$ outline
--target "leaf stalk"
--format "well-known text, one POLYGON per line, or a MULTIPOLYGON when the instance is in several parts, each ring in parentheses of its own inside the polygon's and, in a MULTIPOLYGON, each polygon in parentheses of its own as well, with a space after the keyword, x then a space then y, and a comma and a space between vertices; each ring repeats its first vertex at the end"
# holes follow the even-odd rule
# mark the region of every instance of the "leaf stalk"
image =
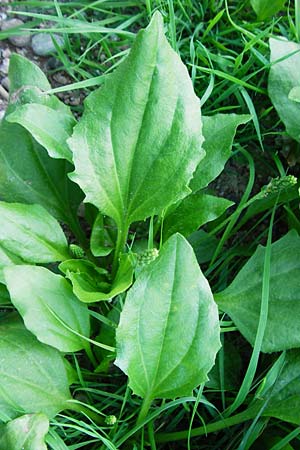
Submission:
POLYGON ((126 224, 121 227, 118 227, 117 241, 116 244, 112 266, 112 274, 113 278, 114 278, 117 272, 119 264, 120 255, 123 251, 126 244, 129 226, 126 224))

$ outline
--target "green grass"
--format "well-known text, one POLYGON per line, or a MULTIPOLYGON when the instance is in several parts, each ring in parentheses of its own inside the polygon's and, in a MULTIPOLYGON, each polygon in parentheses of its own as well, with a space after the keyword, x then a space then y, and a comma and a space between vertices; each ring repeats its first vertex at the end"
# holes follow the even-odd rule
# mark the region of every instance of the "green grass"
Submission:
MULTIPOLYGON (((197 94, 201 99, 203 114, 230 113, 250 113, 254 120, 240 128, 234 145, 232 162, 243 171, 245 182, 244 194, 238 199, 237 209, 222 221, 209 224, 205 230, 221 239, 209 266, 203 267, 210 282, 216 291, 224 288, 260 242, 270 248, 272 233, 278 238, 292 221, 300 229, 300 215, 293 202, 286 202, 285 207, 276 209, 276 219, 274 203, 260 213, 242 222, 248 202, 270 178, 287 172, 297 174, 297 168, 291 169, 282 150, 285 144, 285 131, 267 95, 267 79, 270 66, 268 40, 272 36, 282 35, 291 40, 300 41, 300 7, 298 1, 292 2, 278 15, 259 23, 248 1, 238 0, 229 1, 219 0, 175 0, 69 1, 12 1, 11 6, 21 16, 29 18, 24 27, 34 32, 50 31, 61 34, 65 41, 65 49, 57 54, 61 66, 54 71, 65 70, 72 80, 72 84, 52 89, 52 94, 82 88, 86 94, 102 83, 104 79, 125 57, 138 29, 146 25, 154 11, 158 9, 164 15, 169 41, 188 67, 197 94), (46 27, 41 30, 38 25, 46 23, 46 27)), ((184 449, 256 449, 275 450, 284 449, 286 444, 292 443, 294 449, 300 449, 300 428, 277 420, 261 418, 260 411, 251 411, 251 400, 257 386, 262 386, 276 359, 273 355, 260 355, 260 348, 267 312, 270 254, 266 252, 261 321, 259 325, 257 340, 253 351, 243 338, 235 331, 235 327, 223 328, 223 340, 238 349, 243 361, 240 385, 225 391, 223 356, 220 352, 219 379, 220 389, 212 389, 202 386, 190 398, 157 402, 152 408, 149 416, 136 426, 136 421, 141 405, 140 399, 131 395, 119 370, 110 364, 107 372, 95 373, 83 355, 79 355, 79 360, 71 361, 77 372, 77 380, 73 387, 74 397, 85 405, 85 414, 58 415, 53 421, 47 441, 52 450, 79 449, 184 449), (268 431, 279 436, 278 442, 267 447, 260 443, 268 431), (111 415, 117 418, 115 426, 99 425, 97 420, 104 415, 111 415)), ((17 31, 13 30, 6 33, 0 33, 2 39, 17 31)), ((230 194, 230 186, 224 186, 224 192, 230 194)), ((108 354, 98 349, 106 359, 108 354)))

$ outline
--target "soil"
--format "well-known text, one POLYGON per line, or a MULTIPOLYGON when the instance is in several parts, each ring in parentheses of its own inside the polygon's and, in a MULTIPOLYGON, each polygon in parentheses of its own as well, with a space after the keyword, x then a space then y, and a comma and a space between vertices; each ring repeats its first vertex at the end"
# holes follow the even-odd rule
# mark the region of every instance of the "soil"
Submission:
MULTIPOLYGON (((7 106, 9 93, 9 82, 8 77, 9 61, 11 54, 16 53, 27 58, 39 66, 43 72, 47 75, 51 85, 54 88, 66 85, 75 81, 63 70, 60 70, 61 64, 59 60, 53 54, 45 57, 35 55, 32 49, 30 39, 26 46, 17 46, 7 38, 1 41, 0 42, 0 121, 3 117, 7 106)), ((58 94, 58 97, 66 104, 76 108, 78 105, 82 104, 85 94, 78 90, 74 91, 70 91, 58 94)), ((2 28, 5 23, 15 17, 15 15, 10 14, 10 0, 2 0, 0 7, 0 28, 2 28)), ((24 17, 20 15, 19 19, 24 21, 24 17)), ((44 24, 40 27, 45 27, 50 24, 44 24)))

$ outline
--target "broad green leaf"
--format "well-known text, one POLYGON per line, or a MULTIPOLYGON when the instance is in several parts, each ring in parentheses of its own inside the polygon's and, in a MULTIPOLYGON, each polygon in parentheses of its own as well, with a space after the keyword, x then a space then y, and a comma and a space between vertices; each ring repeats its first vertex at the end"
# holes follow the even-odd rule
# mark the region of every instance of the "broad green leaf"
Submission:
POLYGON ((34 140, 26 130, 17 124, 10 124, 6 120, 2 120, 0 127, 0 199, 9 202, 16 202, 34 204, 40 204, 48 210, 53 216, 62 221, 69 224, 73 230, 76 225, 75 213, 82 198, 82 194, 79 189, 75 184, 68 180, 67 175, 72 165, 63 160, 55 160, 49 157, 46 151, 38 144, 34 140))
POLYGON ((299 76, 300 70, 300 44, 288 41, 283 38, 280 40, 270 38, 271 61, 272 65, 270 70, 268 84, 268 92, 271 100, 279 116, 286 128, 287 133, 294 139, 300 142, 300 123, 299 119, 300 113, 300 104, 289 98, 289 95, 293 88, 299 87, 300 80, 299 76))
POLYGON ((38 66, 28 59, 18 54, 13 54, 10 58, 9 70, 10 90, 9 105, 7 110, 7 114, 22 105, 29 103, 36 103, 47 106, 57 111, 63 112, 72 116, 70 108, 53 95, 48 95, 44 92, 50 90, 51 86, 42 70, 38 66))
POLYGON ((217 248, 219 240, 214 236, 209 234, 202 230, 198 230, 190 235, 188 238, 188 242, 190 243, 193 248, 195 254, 199 264, 201 264, 210 261, 214 254, 217 248))
POLYGON ((269 416, 277 418, 281 420, 293 423, 299 425, 300 419, 300 385, 299 381, 300 377, 300 349, 294 349, 287 352, 282 370, 280 372, 278 377, 275 382, 265 394, 261 396, 262 398, 256 402, 259 404, 266 400, 267 400, 266 408, 263 412, 263 416, 269 416))
POLYGON ((211 370, 208 375, 209 381, 204 385, 211 389, 215 389, 219 390, 223 389, 228 390, 234 390, 238 388, 241 383, 241 379, 242 359, 236 345, 235 345, 230 341, 225 341, 216 359, 216 363, 211 370), (223 360, 223 373, 221 372, 220 365, 220 356, 223 360), (220 377, 223 376, 223 385, 221 385, 220 377))
POLYGON ((71 281, 75 295, 83 302, 87 303, 91 303, 106 300, 110 300, 130 287, 132 283, 134 268, 129 254, 125 254, 121 256, 118 270, 115 278, 112 282, 105 276, 100 274, 98 268, 94 267, 85 268, 73 264, 71 268, 68 261, 60 264, 59 268, 65 273, 67 278, 71 281))
POLYGON ((100 212, 97 216, 93 225, 91 236, 90 243, 91 250, 94 256, 100 257, 109 255, 115 247, 115 239, 113 238, 114 232, 116 227, 111 219, 107 217, 104 217, 100 212))
POLYGON ((180 396, 190 395, 193 388, 207 380, 207 375, 214 363, 216 355, 220 347, 218 314, 209 285, 200 269, 192 249, 186 240, 181 235, 175 234, 163 246, 158 257, 143 270, 128 293, 117 331, 117 358, 115 363, 129 376, 129 384, 134 393, 150 401, 155 398, 172 398, 180 396))
POLYGON ((108 275, 108 271, 105 269, 97 266, 92 262, 88 260, 78 258, 80 259, 70 259, 63 262, 59 265, 59 269, 63 272, 61 273, 67 274, 68 271, 78 273, 86 273, 92 278, 96 278, 100 275, 103 277, 107 275, 108 275))
POLYGON ((17 123, 27 129, 38 143, 44 147, 52 158, 60 158, 65 159, 72 163, 72 153, 66 141, 71 136, 73 128, 76 122, 74 118, 70 115, 60 111, 57 111, 47 106, 31 103, 19 107, 12 113, 6 117, 7 122, 17 123))
POLYGON ((206 223, 216 219, 224 213, 228 208, 234 204, 234 203, 226 199, 217 197, 200 192, 201 193, 195 193, 188 196, 172 208, 171 209, 171 213, 164 218, 163 229, 163 239, 165 240, 173 234, 178 232, 186 237, 195 231, 200 227, 206 223))
POLYGON ((12 54, 10 61, 9 71, 10 85, 10 95, 12 96, 25 87, 23 86, 30 86, 38 88, 44 91, 51 89, 51 86, 42 70, 35 64, 28 59, 20 55, 16 54, 12 54))
POLYGON ((45 443, 45 437, 49 429, 49 421, 46 415, 42 414, 26 414, 7 423, 7 424, 0 427, 0 450, 47 450, 47 447, 45 443))
POLYGON ((187 186, 197 165, 204 155, 201 145, 203 140, 200 103, 194 92, 187 70, 164 36, 162 18, 157 11, 147 29, 140 31, 129 55, 106 80, 101 88, 92 93, 86 100, 83 118, 75 128, 73 136, 68 142, 73 152, 75 171, 72 175, 72 179, 77 182, 86 194, 86 201, 98 207, 103 214, 112 217, 120 229, 126 229, 130 223, 159 213, 166 207, 184 197, 190 192, 187 186))
POLYGON ((251 5, 257 15, 259 21, 260 20, 264 20, 276 14, 283 8, 285 3, 286 3, 286 0, 271 0, 273 1, 265 0, 250 0, 251 5))
MULTIPOLYGON (((295 231, 291 231, 279 240, 272 244, 269 303, 268 319, 262 346, 262 352, 275 352, 300 346, 300 338, 298 321, 294 319, 300 316, 300 294, 299 287, 300 265, 300 238, 295 231)), ((215 299, 221 310, 228 314, 244 337, 253 345, 254 343, 259 320, 262 289, 262 282, 265 251, 265 247, 259 246, 254 254, 240 271, 231 284, 223 291, 215 295, 215 299)))
POLYGON ((212 181, 222 172, 227 161, 231 155, 231 150, 237 127, 242 124, 246 124, 252 117, 248 115, 224 114, 217 114, 213 116, 202 116, 203 126, 203 133, 204 139, 203 147, 206 153, 205 157, 201 161, 196 170, 190 183, 191 189, 195 192, 207 186, 212 181))
MULTIPOLYGON (((111 323, 102 323, 99 334, 95 337, 95 341, 106 345, 115 348, 116 346, 116 329, 120 319, 120 310, 118 309, 119 305, 114 305, 112 309, 108 313, 106 317, 111 323)), ((101 361, 96 371, 103 372, 103 371, 107 372, 111 363, 115 360, 115 354, 103 348, 99 347, 95 347, 94 351, 99 361, 101 361)))
POLYGON ((58 222, 42 207, 38 205, 26 205, 18 203, 12 203, 0 202, 0 266, 15 264, 20 264, 21 260, 32 263, 44 263, 64 260, 69 258, 68 246, 66 238, 58 222))
MULTIPOLYGON (((75 216, 78 206, 82 199, 82 191, 66 177, 72 166, 61 160, 54 160, 48 156, 44 148, 40 146, 24 128, 17 124, 9 123, 4 118, 0 125, 0 199, 10 202, 33 203, 41 204, 53 215, 58 219, 69 224, 76 235, 78 228, 75 216)), ((53 109, 59 114, 71 115, 69 108, 54 96, 46 95, 43 91, 48 91, 51 87, 45 75, 36 65, 20 55, 11 55, 9 72, 10 84, 10 97, 6 115, 29 103, 37 103, 53 109)))
POLYGON ((78 335, 89 337, 90 330, 88 309, 75 296, 69 283, 62 276, 54 274, 47 269, 42 267, 30 266, 8 266, 4 271, 7 286, 12 302, 19 312, 24 321, 26 328, 32 332, 40 341, 57 348, 63 352, 72 352, 77 351, 85 347, 85 340, 78 335))
POLYGON ((66 371, 68 382, 69 386, 70 386, 75 383, 77 383, 79 382, 78 375, 77 371, 74 369, 70 362, 66 359, 64 359, 64 363, 66 371))
POLYGON ((0 373, 1 377, 0 392, 0 416, 2 420, 10 420, 27 413, 44 413, 49 419, 67 407, 67 403, 71 398, 63 359, 59 351, 47 345, 40 343, 24 326, 14 315, 9 315, 8 319, 0 322, 0 356, 1 364, 0 373))

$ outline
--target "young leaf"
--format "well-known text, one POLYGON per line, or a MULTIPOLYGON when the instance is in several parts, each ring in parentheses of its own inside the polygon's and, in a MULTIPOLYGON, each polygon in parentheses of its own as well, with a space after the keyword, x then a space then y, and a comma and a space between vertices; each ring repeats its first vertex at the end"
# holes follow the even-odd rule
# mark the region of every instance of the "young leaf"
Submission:
POLYGON ((7 287, 11 297, 11 301, 18 310, 24 321, 26 328, 32 332, 40 341, 57 348, 63 352, 72 352, 77 351, 85 347, 85 341, 78 334, 89 337, 90 330, 88 309, 74 296, 70 284, 62 277, 51 272, 43 267, 29 266, 9 266, 4 270, 7 287))
POLYGON ((206 154, 198 166, 189 185, 194 192, 204 188, 220 174, 223 170, 225 165, 231 154, 231 150, 236 130, 239 125, 247 123, 251 119, 251 115, 221 114, 217 114, 213 116, 202 116, 204 141, 203 146, 206 154))
POLYGON ((90 303, 111 299, 123 292, 131 286, 133 277, 133 266, 131 261, 131 257, 128 253, 121 256, 118 270, 115 278, 111 284, 107 277, 100 274, 99 270, 96 266, 92 267, 92 263, 88 262, 85 266, 72 263, 72 260, 62 263, 59 267, 61 271, 65 273, 67 278, 71 281, 75 295, 83 302, 90 303))
POLYGON ((200 192, 201 193, 195 193, 188 196, 171 209, 171 212, 164 218, 163 229, 163 239, 165 240, 177 231, 186 237, 195 231, 201 226, 208 222, 214 220, 223 214, 234 203, 224 198, 220 198, 200 192))
POLYGON ((3 119, 0 126, 0 165, 1 169, 0 182, 0 195, 1 199, 10 202, 17 202, 33 204, 40 204, 50 212, 53 216, 62 221, 69 224, 72 229, 74 226, 74 216, 82 197, 82 193, 76 185, 67 179, 67 174, 70 170, 70 165, 63 160, 55 160, 49 157, 46 151, 40 145, 35 142, 27 131, 19 125, 9 123, 3 119))
MULTIPOLYGON (((262 346, 262 352, 275 352, 300 346, 300 339, 298 322, 296 318, 300 316, 300 297, 299 286, 300 264, 300 238, 295 231, 291 231, 279 240, 272 244, 269 303, 269 314, 262 346)), ((254 343, 259 320, 262 288, 262 282, 265 248, 260 245, 254 254, 240 271, 231 284, 223 291, 215 295, 215 299, 221 310, 229 315, 245 338, 253 345, 254 343)))
POLYGON ((129 376, 129 383, 134 393, 149 400, 156 398, 173 398, 179 396, 190 395, 193 388, 207 380, 207 374, 213 366, 216 355, 220 347, 218 314, 208 282, 202 274, 192 249, 188 243, 180 234, 171 237, 163 246, 158 257, 151 263, 145 267, 128 293, 117 331, 117 358, 115 363, 129 376))
POLYGON ((266 408, 263 413, 263 415, 268 416, 275 417, 279 419, 299 425, 300 419, 300 386, 299 382, 300 376, 300 349, 296 349, 287 352, 283 368, 280 373, 275 383, 272 387, 270 393, 268 391, 267 394, 268 402, 266 408))
POLYGON ((1 231, 0 238, 0 266, 22 263, 21 260, 32 263, 44 263, 64 260, 69 258, 68 245, 64 234, 58 222, 42 207, 38 205, 27 205, 16 203, 12 203, 0 202, 0 227, 1 231))
POLYGON ((89 96, 85 103, 85 112, 82 119, 75 128, 73 136, 68 142, 73 152, 75 171, 72 175, 72 179, 77 182, 86 194, 86 201, 98 207, 103 214, 112 217, 120 229, 125 229, 133 222, 161 212, 166 206, 184 197, 189 191, 187 184, 204 153, 201 149, 202 140, 200 102, 194 93, 191 81, 187 71, 177 54, 173 51, 164 35, 161 15, 156 13, 147 29, 140 31, 129 55, 107 79, 103 86, 89 96))
POLYGON ((70 108, 53 95, 48 95, 44 93, 52 88, 45 75, 38 66, 28 59, 18 54, 15 53, 10 56, 9 72, 10 88, 9 104, 6 114, 11 112, 21 105, 32 103, 36 103, 47 106, 57 111, 60 111, 71 116, 70 108))
POLYGON ((252 7, 257 15, 259 21, 260 20, 264 20, 278 13, 283 7, 286 2, 286 0, 272 0, 271 2, 268 0, 251 0, 250 2, 252 7))
POLYGON ((286 128, 287 133, 296 141, 300 142, 300 124, 299 120, 300 112, 300 104, 289 98, 289 95, 293 88, 299 87, 300 57, 300 44, 288 41, 283 38, 280 40, 270 38, 271 61, 272 65, 270 70, 268 84, 268 92, 271 100, 279 116, 286 128), (275 62, 281 59, 279 62, 275 62))
POLYGON ((93 255, 98 257, 102 256, 106 256, 110 254, 114 248, 114 244, 115 240, 112 236, 116 227, 111 219, 107 217, 104 217, 100 212, 97 216, 93 225, 90 242, 91 252, 92 250, 93 255))
POLYGON ((47 447, 45 443, 45 437, 49 429, 49 421, 46 415, 42 414, 26 414, 7 423, 6 425, 0 426, 0 450, 47 450, 47 447))
POLYGON ((14 53, 10 58, 9 72, 10 84, 10 94, 11 96, 15 94, 26 86, 30 86, 38 88, 43 91, 51 90, 51 86, 42 70, 35 64, 28 59, 18 54, 14 53))
POLYGON ((59 351, 47 345, 40 343, 12 313, 7 319, 0 322, 0 349, 1 371, 0 400, 0 413, 2 420, 6 421, 17 417, 22 414, 29 413, 44 413, 49 419, 67 407, 67 401, 71 399, 63 359, 59 351))
POLYGON ((76 122, 72 116, 61 111, 57 111, 47 106, 31 103, 19 107, 12 113, 6 117, 7 122, 17 123, 29 131, 36 141, 45 148, 52 158, 60 158, 65 159, 72 163, 72 153, 66 141, 71 136, 73 128, 76 122))

